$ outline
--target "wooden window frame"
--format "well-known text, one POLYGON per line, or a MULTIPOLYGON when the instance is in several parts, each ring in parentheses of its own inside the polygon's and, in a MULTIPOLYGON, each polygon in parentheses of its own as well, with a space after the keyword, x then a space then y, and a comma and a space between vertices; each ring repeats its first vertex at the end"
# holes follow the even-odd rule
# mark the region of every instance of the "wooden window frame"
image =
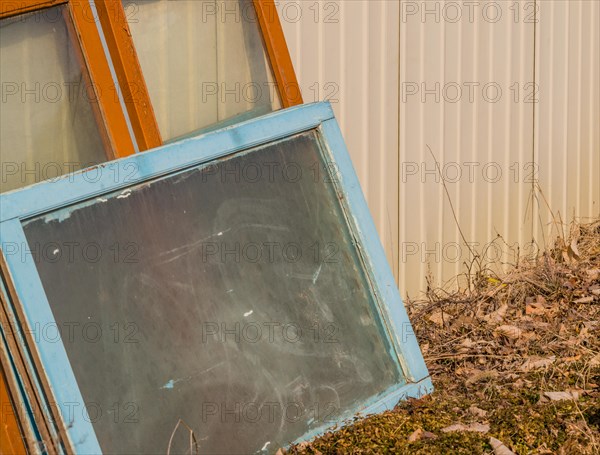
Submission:
MULTIPOLYGON (((0 424, 0 453, 20 455, 26 453, 24 437, 17 418, 18 406, 15 406, 14 401, 10 395, 10 390, 7 383, 7 377, 5 379, 3 363, 0 363, 0 413, 1 417, 0 424)), ((0 349, 0 360, 5 357, 3 351, 0 349)))
MULTIPOLYGON (((150 97, 137 54, 123 5, 121 0, 96 0, 95 4, 99 14, 99 18, 120 86, 123 91, 125 101, 140 152, 163 145, 150 97)), ((268 59, 274 74, 277 88, 283 108, 304 103, 274 1, 270 0, 253 0, 254 8, 266 49, 268 59)))
MULTIPOLYGON (((126 117, 119 100, 107 57, 93 16, 89 0, 0 0, 0 20, 61 5, 66 5, 65 22, 75 50, 80 57, 82 70, 87 86, 92 88, 97 102, 91 102, 108 160, 129 156, 135 153, 135 146, 128 127, 126 117)), ((138 148, 142 151, 158 147, 163 144, 150 98, 126 18, 121 0, 96 0, 95 2, 103 32, 122 93, 138 148)), ((283 108, 304 103, 274 1, 270 0, 252 0, 283 108)), ((20 428, 24 428, 24 417, 19 415, 19 409, 15 409, 13 417, 8 423, 5 435, 10 438, 11 447, 22 447, 24 451, 29 438, 22 436, 20 428)), ((6 371, 7 383, 0 377, 0 394, 10 396, 16 386, 6 371)), ((25 385, 28 394, 35 395, 31 377, 25 385)), ((38 429, 46 440, 53 440, 48 437, 50 429, 43 426, 38 429)), ((20 360, 17 366, 22 376, 25 370, 25 360, 20 360)), ((36 397, 37 411, 41 412, 40 397, 36 397)), ((55 447, 47 447, 49 454, 57 453, 55 447)), ((66 428, 58 428, 62 436, 66 436, 66 428)), ((16 346, 16 341, 10 345, 16 346)))
POLYGON ((56 434, 56 429, 50 427, 50 422, 56 421, 57 415, 51 413, 51 407, 45 403, 37 383, 31 372, 25 365, 31 361, 19 346, 19 328, 11 308, 9 293, 14 296, 14 291, 10 290, 12 283, 8 280, 4 280, 4 271, 6 267, 3 260, 3 255, 0 255, 0 332, 3 336, 0 340, 0 401, 2 405, 2 424, 0 430, 0 435, 7 440, 0 443, 0 453, 37 453, 41 448, 49 455, 54 455, 58 453, 55 443, 58 439, 51 434, 56 434), (43 415, 44 409, 50 413, 44 418, 38 418, 43 415), (28 414, 27 407, 31 412, 33 417, 28 414), (8 415, 10 405, 12 414, 8 415))
POLYGON ((95 101, 91 101, 92 107, 104 145, 106 155, 108 160, 124 157, 135 153, 135 147, 129 131, 126 118, 119 99, 117 95, 109 65, 95 21, 92 15, 92 10, 89 0, 1 0, 0 5, 0 19, 31 13, 56 6, 66 5, 65 21, 74 48, 81 59, 82 72, 84 76, 87 87, 91 87, 94 92, 95 101))
MULTIPOLYGON (((338 125, 330 104, 322 102, 300 106, 261 117, 195 139, 167 145, 154 153, 136 155, 115 163, 120 170, 116 179, 111 175, 104 175, 97 181, 91 182, 80 174, 74 174, 71 180, 64 179, 29 186, 3 196, 5 209, 0 214, 0 245, 11 243, 21 245, 28 244, 22 222, 38 215, 55 211, 99 197, 115 197, 116 191, 144 184, 160 177, 167 177, 241 153, 255 147, 271 144, 308 131, 316 131, 321 148, 326 152, 326 161, 336 169, 335 187, 347 213, 345 220, 356 244, 355 248, 365 266, 374 300, 373 308, 381 324, 380 334, 391 347, 388 351, 402 372, 403 379, 357 408, 362 416, 392 409, 400 399, 418 398, 433 391, 431 379, 383 249, 338 125), (132 167, 137 170, 133 176, 126 171, 132 167)), ((0 266, 4 275, 11 279, 10 295, 15 304, 22 327, 30 328, 41 319, 56 324, 40 275, 32 255, 10 254, 0 252, 0 266)), ((53 396, 57 403, 85 403, 64 345, 46 339, 29 337, 27 346, 37 360, 34 365, 41 376, 45 376, 43 382, 49 396, 53 396), (41 358, 52 359, 52 363, 41 363, 41 358)), ((102 453, 91 421, 76 412, 70 426, 60 418, 63 427, 69 431, 62 441, 68 453, 73 453, 72 441, 81 441, 80 450, 84 453, 102 453)), ((297 441, 316 436, 325 430, 322 426, 316 434, 312 429, 297 441)), ((328 426, 345 425, 345 420, 342 415, 338 421, 328 422, 328 426)))
MULTIPOLYGON (((64 20, 74 49, 79 59, 86 87, 93 89, 95 101, 91 101, 92 108, 108 160, 124 157, 135 153, 133 141, 129 132, 125 115, 115 91, 114 83, 98 30, 92 15, 89 0, 0 0, 0 19, 32 13, 56 6, 65 5, 64 20)), ((20 403, 17 380, 10 370, 7 349, 14 353, 12 358, 23 382, 21 385, 29 397, 34 415, 40 415, 43 406, 33 384, 33 379, 27 375, 24 360, 13 337, 5 333, 8 345, 0 347, 0 359, 2 366, 0 373, 0 395, 3 400, 10 398, 13 412, 10 416, 7 409, 0 410, 2 419, 0 433, 3 440, 0 446, 0 452, 9 448, 20 453, 33 452, 39 448, 33 439, 20 403)), ((52 442, 51 431, 44 422, 38 422, 37 428, 43 440, 52 442)), ((4 327, 14 333, 5 317, 0 317, 4 327)), ((45 449, 51 455, 57 453, 57 448, 48 445, 45 449)), ((8 305, 1 295, 0 312, 8 305)), ((62 429, 62 433, 66 434, 66 429, 62 429)))
POLYGON ((58 441, 57 434, 60 430, 51 424, 60 416, 55 412, 57 407, 48 402, 37 377, 27 366, 33 363, 29 352, 21 348, 21 341, 32 334, 23 331, 16 321, 20 320, 14 311, 20 309, 12 281, 4 260, 4 254, 0 253, 0 385, 1 421, 0 436, 6 439, 0 444, 0 453, 37 453, 41 451, 50 455, 56 455, 60 452, 56 445, 58 441))
MULTIPOLYGON (((72 36, 74 47, 81 52, 82 70, 94 92, 97 100, 93 107, 109 160, 134 154, 135 149, 113 79, 100 35, 91 14, 92 9, 89 0, 1 0, 0 5, 0 19, 29 13, 60 5, 66 5, 69 16, 65 20, 72 36)), ((96 0, 96 6, 103 32, 129 117, 138 148, 141 152, 163 145, 158 125, 121 0, 96 0)), ((283 108, 304 103, 285 39, 274 0, 252 0, 283 108)))
POLYGON ((285 108, 301 104, 303 104, 301 92, 293 66, 291 58, 274 0, 253 0, 255 9, 271 65, 274 73, 283 107, 285 108))
POLYGON ((95 3, 110 55, 129 115, 136 140, 140 151, 144 151, 162 145, 162 140, 148 91, 128 24, 125 11, 121 0, 96 0, 95 3))

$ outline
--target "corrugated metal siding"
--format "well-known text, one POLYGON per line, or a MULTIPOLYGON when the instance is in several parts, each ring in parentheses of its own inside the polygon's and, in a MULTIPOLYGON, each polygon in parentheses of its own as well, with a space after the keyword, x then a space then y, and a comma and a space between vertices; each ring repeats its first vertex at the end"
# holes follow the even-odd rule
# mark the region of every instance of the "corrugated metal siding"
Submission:
POLYGON ((320 12, 339 10, 338 21, 329 23, 314 16, 316 2, 284 2, 278 7, 306 102, 327 98, 322 86, 330 82, 340 87, 334 106, 389 259, 394 266, 404 295, 426 290, 426 276, 431 272, 437 285, 463 271, 471 256, 462 236, 486 259, 512 262, 536 249, 530 242, 544 243, 539 229, 552 217, 538 208, 538 180, 553 210, 559 210, 563 218, 598 216, 600 151, 599 64, 599 4, 595 1, 444 2, 440 1, 319 1, 320 12), (427 145, 439 161, 460 230, 430 154, 427 145), (301 11, 301 19, 286 17, 284 9, 301 11), (475 89, 473 101, 469 100, 469 86, 475 89), (409 93, 416 83, 419 90, 414 96, 409 93), (489 85, 486 100, 481 88, 489 85), (463 89, 457 101, 456 85, 463 89), (495 102, 497 86, 503 91, 495 102), (421 99, 424 88, 432 91, 421 99))
POLYGON ((534 65, 533 54, 534 24, 511 20, 506 2, 500 8, 503 18, 495 22, 491 9, 486 15, 476 7, 472 16, 467 16, 467 10, 449 10, 443 2, 417 2, 421 11, 404 17, 400 24, 401 61, 400 66, 400 129, 401 201, 400 212, 401 266, 400 287, 412 294, 426 289, 426 278, 430 273, 436 286, 464 271, 464 265, 472 260, 471 249, 482 257, 483 265, 498 259, 510 262, 515 256, 508 245, 531 240, 531 222, 527 220, 525 211, 531 186, 523 175, 533 158, 533 104, 524 102, 523 87, 532 82, 534 65), (429 149, 440 163, 441 177, 429 149), (423 17, 423 10, 433 12, 423 17), (516 100, 517 86, 521 92, 516 100), (454 21, 460 11, 461 19, 454 21))
POLYGON ((399 2, 380 0, 355 0, 349 1, 289 1, 277 3, 280 16, 305 101, 329 100, 332 104, 339 122, 389 260, 397 278, 399 205, 398 200, 399 177, 398 152, 398 79, 399 45, 398 40, 399 18, 399 2))
POLYGON ((568 223, 574 215, 585 220, 600 215, 600 3, 596 1, 580 0, 540 2, 540 18, 536 32, 536 79, 539 85, 539 102, 536 106, 536 141, 535 148, 536 160, 539 164, 539 191, 536 206, 535 228, 540 243, 551 240, 569 229, 559 229, 558 222, 568 223))

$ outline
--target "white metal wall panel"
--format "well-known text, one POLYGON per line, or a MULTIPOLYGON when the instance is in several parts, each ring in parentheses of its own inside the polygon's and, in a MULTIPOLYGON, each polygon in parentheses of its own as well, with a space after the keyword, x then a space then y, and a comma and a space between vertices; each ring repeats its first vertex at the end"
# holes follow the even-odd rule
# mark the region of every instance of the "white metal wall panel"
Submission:
POLYGON ((539 188, 536 201, 535 231, 541 244, 552 240, 564 232, 559 227, 560 222, 567 223, 575 216, 585 221, 600 216, 600 2, 587 0, 556 0, 540 2, 539 19, 536 32, 536 79, 539 85, 539 102, 536 106, 536 141, 535 148, 536 160, 539 164, 539 188))
POLYGON ((400 287, 412 295, 427 288, 427 275, 434 277, 433 285, 438 286, 465 270, 464 265, 472 259, 471 249, 487 263, 497 259, 506 262, 515 261, 512 245, 516 242, 523 244, 531 240, 531 217, 526 217, 527 199, 531 186, 525 173, 532 164, 533 142, 533 104, 525 99, 529 85, 533 80, 534 23, 515 19, 509 6, 524 6, 526 2, 474 3, 433 1, 403 2, 401 6, 400 39, 400 287), (439 163, 439 171, 429 149, 439 163))
POLYGON ((398 166, 398 61, 399 2, 386 0, 316 1, 287 1, 277 3, 286 38, 305 101, 329 100, 334 108, 390 263, 398 276, 398 189, 399 185, 398 166))
POLYGON ((435 286, 464 271, 464 264, 471 259, 464 240, 485 260, 511 263, 532 252, 548 238, 551 217, 537 188, 541 188, 552 210, 560 212, 562 219, 598 216, 600 193, 600 71, 599 2, 584 0, 496 2, 410 1, 326 1, 314 2, 284 2, 279 7, 292 56, 307 102, 328 97, 323 84, 335 84, 334 106, 390 261, 394 264, 402 293, 414 296, 427 289, 427 275, 433 276, 435 286), (338 12, 333 23, 315 19, 314 8, 338 12), (298 21, 284 14, 290 3, 303 13, 298 21), (441 182, 428 146, 439 162, 449 195, 441 182))

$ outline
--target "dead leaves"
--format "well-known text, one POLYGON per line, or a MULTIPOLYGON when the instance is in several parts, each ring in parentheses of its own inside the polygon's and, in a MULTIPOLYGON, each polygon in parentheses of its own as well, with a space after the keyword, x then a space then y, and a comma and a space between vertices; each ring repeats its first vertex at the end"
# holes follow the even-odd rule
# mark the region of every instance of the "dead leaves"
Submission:
POLYGON ((506 304, 502 304, 498 309, 484 316, 483 319, 487 322, 491 324, 497 323, 501 323, 503 320, 508 310, 508 305, 506 304))
POLYGON ((544 368, 548 367, 556 362, 556 356, 551 356, 543 358, 536 357, 532 356, 532 357, 526 359, 523 363, 519 368, 520 371, 525 372, 529 372, 533 370, 544 368))
POLYGON ((545 315, 552 316, 557 313, 559 309, 557 303, 548 304, 545 298, 541 295, 538 295, 534 297, 527 297, 526 300, 525 314, 529 316, 543 316, 545 315))
POLYGON ((575 401, 579 399, 582 394, 582 391, 572 390, 574 391, 560 391, 550 392, 548 391, 543 393, 543 397, 547 398, 552 401, 571 400, 575 401))
POLYGON ((441 310, 437 310, 433 312, 428 317, 429 321, 433 323, 439 327, 443 327, 446 321, 450 319, 451 315, 448 314, 441 310))
POLYGON ((586 270, 586 272, 591 282, 596 281, 600 279, 600 268, 596 268, 592 269, 586 270))
POLYGON ((375 415, 370 423, 356 424, 357 430, 340 430, 322 439, 319 449, 324 453, 383 453, 390 447, 400 447, 399 453, 408 453, 420 443, 435 453, 451 453, 445 444, 450 440, 460 440, 461 448, 476 453, 488 441, 495 455, 513 455, 512 450, 528 453, 596 454, 600 435, 590 419, 598 415, 598 376, 600 362, 600 220, 591 225, 578 227, 577 236, 538 256, 535 262, 523 264, 497 279, 491 279, 485 273, 480 281, 471 282, 469 289, 460 291, 431 290, 424 301, 407 303, 407 309, 437 390, 429 399, 401 406, 387 416, 375 415))
POLYGON ((494 330, 495 335, 500 335, 512 340, 515 340, 521 338, 524 332, 519 328, 513 325, 501 325, 494 330))
POLYGON ((580 259, 580 255, 579 250, 577 243, 578 243, 578 236, 575 236, 572 240, 568 248, 568 252, 569 256, 576 260, 580 259))
POLYGON ((425 431, 421 428, 419 428, 413 432, 408 438, 408 442, 413 442, 424 439, 435 439, 438 437, 435 434, 427 431, 425 431))
POLYGON ((513 452, 500 441, 496 438, 490 437, 489 442, 489 443, 492 447, 495 455, 515 455, 515 453, 513 452))
POLYGON ((459 423, 445 427, 440 430, 445 433, 452 432, 474 432, 485 433, 489 432, 490 428, 489 424, 473 423, 466 425, 459 423))
POLYGON ((583 304, 591 303, 596 299, 592 296, 587 296, 589 297, 584 297, 574 300, 574 303, 583 304))
POLYGON ((478 371, 475 370, 475 373, 470 376, 465 382, 465 385, 469 386, 477 383, 491 379, 496 379, 499 375, 498 371, 494 370, 478 371))
POLYGON ((473 416, 483 418, 488 414, 488 412, 476 406, 473 405, 468 408, 468 412, 472 414, 473 416))

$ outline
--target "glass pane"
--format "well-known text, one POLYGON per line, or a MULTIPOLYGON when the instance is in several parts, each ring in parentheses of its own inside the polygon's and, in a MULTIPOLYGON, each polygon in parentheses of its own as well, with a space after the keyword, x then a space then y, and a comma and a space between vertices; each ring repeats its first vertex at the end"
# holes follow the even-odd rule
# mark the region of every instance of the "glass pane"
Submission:
POLYGON ((136 0, 124 0, 127 18, 163 140, 171 140, 226 120, 241 120, 263 114, 281 107, 274 79, 251 0, 204 1, 200 0, 152 0, 140 2, 136 0))
MULTIPOLYGON (((335 189, 325 167, 316 133, 309 132, 204 165, 25 221, 24 230, 85 402, 94 404, 94 427, 104 453, 164 453, 179 418, 192 428, 203 453, 254 453, 265 447, 270 453, 322 425, 353 416, 362 402, 405 380, 375 309, 376 304, 335 189), (121 415, 115 418, 115 402, 121 415)), ((176 438, 182 453, 189 447, 185 430, 176 438)))
POLYGON ((98 126, 91 105, 95 98, 82 73, 82 62, 67 28, 64 7, 59 6, 29 14, 0 20, 0 78, 2 82, 2 100, 0 106, 0 150, 2 173, 0 188, 2 192, 25 186, 95 164, 105 161, 106 157, 98 126))

